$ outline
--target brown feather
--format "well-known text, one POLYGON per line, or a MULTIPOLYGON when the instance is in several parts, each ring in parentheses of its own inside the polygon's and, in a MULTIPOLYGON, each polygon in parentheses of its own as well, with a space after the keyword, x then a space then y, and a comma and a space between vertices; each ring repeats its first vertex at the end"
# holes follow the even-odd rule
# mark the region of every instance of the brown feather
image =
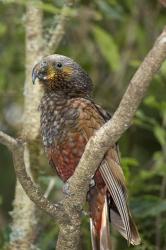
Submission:
MULTIPOLYGON (((56 106, 57 111, 55 118, 58 119, 52 121, 62 125, 63 130, 57 130, 55 143, 51 147, 47 147, 48 156, 51 164, 56 168, 58 174, 63 181, 67 181, 74 172, 84 150, 85 146, 89 139, 105 122, 104 118, 101 116, 102 108, 97 107, 89 100, 82 98, 77 98, 71 99, 66 102, 62 100, 56 100, 57 96, 51 94, 49 99, 44 100, 49 106, 54 97, 57 104, 59 105, 56 106), (62 113, 64 117, 60 117, 62 113)), ((139 236, 135 225, 132 221, 127 204, 127 193, 125 179, 119 160, 117 148, 116 146, 111 147, 100 167, 96 172, 94 176, 95 185, 96 189, 93 195, 91 195, 90 209, 91 213, 91 227, 93 234, 93 240, 98 248, 97 249, 102 249, 101 247, 104 243, 108 245, 110 241, 110 235, 108 232, 109 222, 105 203, 105 199, 109 199, 107 195, 108 190, 115 204, 116 212, 118 216, 112 216, 113 225, 117 228, 122 235, 127 239, 129 243, 136 244, 139 242, 139 236), (103 194, 103 188, 105 191, 103 194)), ((48 116, 48 120, 44 119, 47 114, 45 109, 43 116, 44 122, 48 122, 51 121, 52 117, 48 116)), ((48 135, 50 132, 50 126, 46 126, 43 122, 43 127, 48 129, 48 135)), ((52 106, 50 106, 50 113, 54 111, 52 106)), ((55 126, 51 129, 54 133, 55 126)), ((52 135, 49 139, 53 140, 52 135)), ((90 193, 92 192, 93 188, 91 188, 90 193)), ((107 115, 105 111, 103 115, 107 115)), ((44 102, 41 107, 45 104, 44 102)))
POLYGON ((95 186, 96 187, 91 188, 88 194, 89 207, 90 213, 90 229, 91 233, 92 243, 93 250, 111 250, 111 242, 109 225, 108 212, 107 196, 106 192, 106 188, 99 189, 95 186))
MULTIPOLYGON (((99 106, 94 103, 90 98, 90 94, 92 89, 92 81, 86 72, 75 62, 70 58, 60 55, 51 55, 44 58, 37 64, 33 67, 32 77, 34 84, 37 77, 41 85, 44 89, 44 95, 41 100, 40 108, 41 114, 41 130, 43 139, 43 143, 48 155, 50 163, 55 167, 60 178, 65 182, 72 176, 84 151, 86 144, 91 136, 110 118, 110 115, 99 106)), ((121 168, 116 145, 114 145, 107 153, 105 157, 93 178, 95 185, 90 187, 88 198, 90 206, 93 249, 100 250, 111 250, 109 227, 108 209, 109 207, 111 220, 113 224, 123 236, 127 239, 129 243, 138 244, 140 240, 136 227, 131 217, 127 203, 127 193, 124 175, 121 168)))
MULTIPOLYGON (((129 244, 137 245, 140 244, 140 237, 134 222, 132 218, 128 207, 127 200, 127 192, 126 183, 123 171, 121 167, 119 157, 117 145, 113 145, 107 153, 104 160, 101 165, 99 170, 108 189, 111 195, 115 205, 117 211, 110 213, 112 216, 111 220, 116 229, 122 234, 122 236, 128 240, 129 244)), ((85 113, 89 112, 91 115, 91 120, 85 120, 82 115, 80 121, 80 126, 82 130, 86 136, 87 140, 93 135, 95 131, 101 127, 104 122, 98 111, 99 105, 96 110, 91 104, 88 108, 88 110, 85 106, 84 111, 85 113), (84 122, 81 122, 83 118, 84 122)), ((95 228, 91 225, 92 231, 94 234, 95 228)), ((102 112, 102 108, 100 106, 100 113, 102 112)), ((92 218, 91 224, 94 219, 92 218)), ((97 170, 96 176, 98 172, 97 170)), ((96 236, 96 231, 95 234, 96 236)))

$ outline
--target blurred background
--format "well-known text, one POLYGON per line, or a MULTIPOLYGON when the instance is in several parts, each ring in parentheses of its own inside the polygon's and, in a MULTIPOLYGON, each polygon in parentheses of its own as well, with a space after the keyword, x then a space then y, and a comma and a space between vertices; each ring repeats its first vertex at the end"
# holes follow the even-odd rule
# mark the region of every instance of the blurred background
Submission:
MULTIPOLYGON (((94 84, 94 97, 95 101, 109 111, 113 113, 116 109, 129 81, 145 56, 152 46, 155 39, 162 30, 166 23, 166 9, 162 3, 156 0, 85 0, 79 2, 72 17, 69 22, 64 36, 56 53, 68 56, 77 61, 90 75, 94 84)), ((140 232, 142 239, 142 245, 134 248, 142 250, 166 250, 166 61, 153 80, 149 90, 134 119, 131 127, 122 137, 119 142, 121 154, 121 160, 127 181, 129 192, 129 203, 140 232)), ((25 1, 7 1, 0 1, 0 129, 13 136, 18 136, 21 128, 24 99, 25 61, 25 1)), ((5 249, 5 245, 9 241, 12 205, 15 192, 15 175, 12 162, 11 154, 4 146, 0 145, 0 249, 5 249)), ((36 245, 40 250, 54 250, 58 232, 58 228, 49 216, 39 212, 42 219, 38 225, 36 237, 36 245)), ((46 1, 42 7, 44 12, 44 34, 46 39, 53 21, 54 17, 54 8, 61 8, 64 1, 46 1)), ((42 155, 41 166, 37 166, 37 179, 44 191, 54 173, 47 163, 47 159, 42 155)), ((82 241, 83 249, 91 250, 88 218, 83 215, 82 232, 82 241)), ((129 249, 125 240, 113 231, 114 249, 129 249)), ((54 200, 60 198, 62 183, 55 177, 55 185, 49 197, 54 200)))

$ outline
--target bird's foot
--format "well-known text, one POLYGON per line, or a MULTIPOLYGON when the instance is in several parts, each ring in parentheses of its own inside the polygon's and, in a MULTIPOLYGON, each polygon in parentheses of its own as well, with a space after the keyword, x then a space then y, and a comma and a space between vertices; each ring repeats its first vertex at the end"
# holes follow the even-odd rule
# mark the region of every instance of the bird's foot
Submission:
POLYGON ((92 179, 90 181, 89 187, 92 188, 96 186, 95 181, 92 177, 92 179))
POLYGON ((67 181, 63 186, 63 192, 64 194, 69 196, 70 195, 69 184, 67 181))

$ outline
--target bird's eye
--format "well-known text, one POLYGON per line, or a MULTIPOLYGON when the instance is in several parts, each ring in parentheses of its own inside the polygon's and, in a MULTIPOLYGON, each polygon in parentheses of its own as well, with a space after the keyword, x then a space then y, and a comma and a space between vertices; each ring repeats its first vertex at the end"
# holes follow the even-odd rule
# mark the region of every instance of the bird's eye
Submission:
POLYGON ((58 62, 56 65, 57 68, 62 68, 62 63, 58 62))

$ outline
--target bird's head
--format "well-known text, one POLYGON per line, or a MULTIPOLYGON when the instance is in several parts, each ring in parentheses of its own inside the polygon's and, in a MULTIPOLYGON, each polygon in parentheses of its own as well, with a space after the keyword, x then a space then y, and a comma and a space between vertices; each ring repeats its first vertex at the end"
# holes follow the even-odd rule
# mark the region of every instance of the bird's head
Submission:
POLYGON ((38 77, 40 83, 43 87, 46 92, 52 92, 60 91, 72 96, 74 95, 77 96, 85 96, 89 95, 92 89, 92 82, 88 75, 78 64, 68 57, 60 55, 55 54, 43 58, 40 62, 35 65, 32 72, 32 80, 34 84, 36 82, 35 81, 38 77))

